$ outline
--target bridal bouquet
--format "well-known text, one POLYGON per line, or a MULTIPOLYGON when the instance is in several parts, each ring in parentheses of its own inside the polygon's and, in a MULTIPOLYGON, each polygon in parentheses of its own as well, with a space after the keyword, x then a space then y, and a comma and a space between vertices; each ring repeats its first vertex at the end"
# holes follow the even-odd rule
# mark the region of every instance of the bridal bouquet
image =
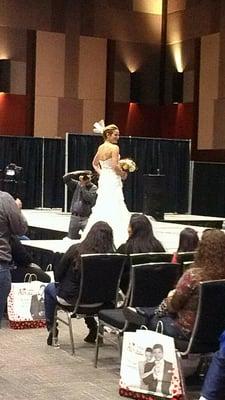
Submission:
POLYGON ((126 158, 125 159, 121 159, 119 162, 119 164, 122 170, 126 172, 134 172, 137 168, 136 164, 132 159, 126 158))

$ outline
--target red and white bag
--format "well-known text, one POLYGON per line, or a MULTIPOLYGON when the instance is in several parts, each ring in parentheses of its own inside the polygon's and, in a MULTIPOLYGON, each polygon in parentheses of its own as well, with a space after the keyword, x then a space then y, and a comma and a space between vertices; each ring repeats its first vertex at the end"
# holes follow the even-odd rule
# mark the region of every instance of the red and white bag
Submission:
POLYGON ((135 332, 124 332, 121 364, 120 375, 119 392, 121 396, 137 399, 150 400, 160 400, 168 399, 179 400, 183 399, 175 347, 173 338, 158 332, 143 329, 135 332))
POLYGON ((28 281, 23 282, 19 283, 11 283, 11 289, 7 301, 7 307, 9 323, 11 328, 16 329, 34 328, 43 327, 46 325, 45 320, 44 295, 44 290, 47 284, 36 280, 32 280, 34 274, 27 274, 26 279, 28 278, 28 281))

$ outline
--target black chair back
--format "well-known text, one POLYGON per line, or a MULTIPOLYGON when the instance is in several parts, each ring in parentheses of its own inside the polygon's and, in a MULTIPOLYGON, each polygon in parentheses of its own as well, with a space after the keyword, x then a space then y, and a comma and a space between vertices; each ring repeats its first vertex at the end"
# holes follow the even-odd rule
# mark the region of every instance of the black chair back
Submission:
POLYGON ((195 324, 189 344, 188 352, 204 353, 217 351, 219 347, 219 336, 225 329, 225 313, 224 309, 225 299, 225 279, 223 280, 201 282, 199 286, 199 301, 195 324))
POLYGON ((161 252, 151 252, 147 253, 140 253, 130 254, 130 259, 131 265, 142 264, 146 263, 166 262, 171 262, 173 255, 169 253, 161 252))
POLYGON ((180 264, 187 263, 185 262, 190 262, 190 263, 194 261, 194 256, 195 258, 196 251, 191 251, 193 252, 179 252, 178 255, 178 259, 180 264))
POLYGON ((151 307, 158 306, 161 302, 167 295, 170 290, 174 289, 176 283, 180 276, 181 272, 181 268, 180 264, 170 263, 160 262, 162 263, 149 263, 143 264, 133 265, 131 269, 131 293, 130 306, 135 307, 151 307))
POLYGON ((116 305, 117 298, 120 280, 122 274, 124 263, 126 259, 126 255, 112 253, 114 254, 103 254, 81 255, 81 277, 79 297, 74 311, 80 312, 78 308, 84 305, 87 307, 93 306, 107 305, 112 307, 116 305))

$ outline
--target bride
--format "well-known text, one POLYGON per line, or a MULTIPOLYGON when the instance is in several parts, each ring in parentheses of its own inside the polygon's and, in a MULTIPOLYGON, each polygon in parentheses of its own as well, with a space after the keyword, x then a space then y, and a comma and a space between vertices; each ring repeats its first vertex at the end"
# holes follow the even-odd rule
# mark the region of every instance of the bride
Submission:
POLYGON ((122 170, 119 164, 120 155, 119 152, 119 146, 117 145, 119 138, 119 128, 115 125, 112 124, 107 126, 103 129, 103 135, 104 143, 98 147, 97 153, 94 157, 92 164, 94 169, 99 175, 98 187, 97 194, 98 194, 96 204, 92 209, 92 213, 89 218, 88 222, 81 239, 83 239, 94 223, 98 221, 105 221, 112 227, 114 236, 114 242, 116 247, 125 242, 128 237, 128 227, 130 216, 130 214, 125 204, 124 199, 122 186, 123 186, 122 180, 127 179, 127 172, 122 170))

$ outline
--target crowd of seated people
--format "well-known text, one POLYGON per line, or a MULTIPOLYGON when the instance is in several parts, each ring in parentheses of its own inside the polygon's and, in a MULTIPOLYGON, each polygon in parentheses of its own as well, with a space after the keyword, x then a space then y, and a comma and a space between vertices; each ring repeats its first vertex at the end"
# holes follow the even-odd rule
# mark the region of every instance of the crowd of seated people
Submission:
POLYGON ((187 340, 191 334, 195 320, 198 302, 198 286, 201 281, 225 279, 225 233, 216 229, 211 229, 204 232, 198 246, 194 261, 191 267, 183 273, 176 286, 173 290, 169 292, 167 297, 159 307, 149 307, 134 309, 128 308, 124 310, 125 315, 129 322, 136 324, 138 326, 145 325, 151 330, 155 330, 159 320, 163 321, 164 330, 164 334, 177 338, 187 340))
MULTIPOLYGON (((148 307, 133 309, 125 308, 124 313, 127 320, 138 327, 144 324, 151 330, 155 330, 159 319, 163 322, 164 334, 181 339, 189 339, 194 324, 198 302, 198 286, 201 281, 225 279, 225 233, 217 229, 208 229, 204 231, 200 242, 197 233, 193 228, 186 228, 181 231, 177 250, 171 261, 179 263, 179 252, 196 251, 193 263, 190 268, 183 273, 174 290, 170 291, 168 295, 158 307, 148 307)), ((79 291, 80 283, 80 256, 83 254, 112 253, 116 251, 128 255, 138 253, 154 252, 158 253, 165 252, 163 245, 155 238, 151 223, 144 214, 132 214, 130 219, 127 242, 123 244, 116 250, 114 246, 112 229, 107 223, 99 221, 93 225, 86 237, 82 242, 72 245, 62 257, 55 269, 55 279, 57 283, 49 283, 45 290, 45 310, 48 333, 47 344, 52 345, 54 312, 57 302, 63 305, 75 305, 79 291)), ((200 400, 213 400, 223 398, 224 392, 225 366, 225 343, 214 356, 212 363, 205 380, 200 400), (217 373, 218 379, 211 380, 217 373)), ((13 282, 23 281, 25 273, 29 272, 37 274, 38 280, 49 282, 50 277, 37 267, 32 265, 32 257, 21 244, 17 237, 11 236, 11 243, 13 259, 17 267, 12 273, 13 282)), ((84 339, 87 343, 95 343, 97 332, 97 323, 94 317, 86 317, 85 322, 90 331, 84 339)), ((129 273, 128 268, 122 280, 123 289, 129 285, 129 273)))
MULTIPOLYGON (((45 293, 45 311, 47 328, 49 332, 47 340, 47 345, 52 345, 54 314, 57 302, 63 305, 75 305, 79 293, 80 281, 80 264, 81 260, 80 256, 83 254, 112 253, 115 251, 113 240, 113 233, 111 227, 105 222, 99 221, 92 226, 85 239, 80 243, 72 245, 65 254, 64 254, 55 270, 55 279, 57 283, 50 283, 46 286, 45 293)), ((86 324, 89 329, 89 333, 84 339, 86 342, 95 343, 97 332, 97 323, 94 317, 90 316, 84 318, 86 324)))

